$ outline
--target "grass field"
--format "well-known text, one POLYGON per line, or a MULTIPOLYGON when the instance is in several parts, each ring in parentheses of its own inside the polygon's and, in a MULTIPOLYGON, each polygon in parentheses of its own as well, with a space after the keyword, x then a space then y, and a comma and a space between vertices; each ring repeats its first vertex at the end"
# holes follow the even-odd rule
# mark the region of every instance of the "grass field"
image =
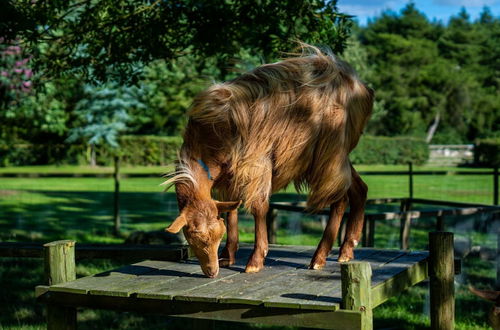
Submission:
MULTIPOLYGON (((112 236, 113 179, 109 178, 0 178, 0 241, 36 241, 45 242, 58 239, 74 239, 81 243, 121 243, 124 238, 112 236)), ((157 167, 123 168, 121 173, 147 173, 158 174, 158 178, 122 178, 120 200, 124 237, 135 230, 162 230, 178 214, 175 196, 172 191, 163 193, 161 173, 166 172, 164 168, 157 167)), ((33 287, 42 282, 42 266, 40 260, 2 258, 0 262, 0 287, 5 294, 0 295, 0 329, 18 328, 22 329, 43 328, 44 324, 41 307, 33 302, 33 287)), ((493 182, 491 176, 446 175, 442 176, 415 176, 415 197, 459 201, 476 202, 490 204, 492 199, 493 182)), ((471 296, 466 289, 468 282, 480 287, 492 287, 494 282, 494 266, 491 262, 467 257, 464 261, 464 274, 457 279, 457 329, 487 329, 486 318, 487 304, 471 296)), ((376 326, 410 329, 419 329, 429 325, 426 313, 428 309, 425 287, 416 287, 376 309, 375 314, 376 326)), ((127 313, 85 311, 80 314, 81 328, 143 329, 161 327, 174 327, 185 324, 171 319, 148 317, 127 313)), ((282 244, 316 245, 322 233, 322 228, 317 217, 282 212, 279 219, 278 242, 282 244)), ((378 175, 362 177, 369 184, 369 198, 386 197, 408 197, 408 178, 404 176, 390 176, 378 175)), ((38 167, 0 168, 0 173, 111 173, 112 168, 66 167, 38 167)), ((394 248, 398 246, 399 227, 386 223, 377 224, 376 246, 394 248)), ((449 230, 457 230, 457 236, 470 237, 473 245, 495 246, 496 242, 490 235, 473 231, 468 227, 453 227, 450 222, 449 230)), ((412 230, 411 247, 417 249, 425 248, 430 219, 420 219, 412 230)), ((114 261, 83 261, 78 264, 78 276, 90 275, 119 265, 114 261)), ((240 241, 253 242, 253 223, 251 217, 242 213, 240 223, 240 241)), ((405 171, 407 166, 359 166, 358 171, 405 171)), ((288 200, 295 195, 283 194, 274 198, 288 200)), ((421 167, 414 170, 444 170, 440 168, 421 167)))

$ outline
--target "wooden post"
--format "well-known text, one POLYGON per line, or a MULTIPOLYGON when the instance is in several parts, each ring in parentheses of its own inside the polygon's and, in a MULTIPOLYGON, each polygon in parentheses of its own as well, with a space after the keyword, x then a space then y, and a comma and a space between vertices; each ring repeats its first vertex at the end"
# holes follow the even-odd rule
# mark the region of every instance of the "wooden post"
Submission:
MULTIPOLYGON (((75 241, 65 240, 44 244, 44 260, 45 280, 48 285, 53 285, 71 281, 76 279, 75 262, 75 241)), ((76 308, 49 304, 47 307, 47 326, 48 330, 72 329, 76 329, 76 308)))
POLYGON ((368 225, 367 219, 365 216, 363 223, 362 237, 361 240, 362 247, 366 247, 368 246, 368 242, 369 230, 370 229, 368 225))
POLYGON ((413 184, 413 166, 412 162, 410 162, 408 163, 409 167, 409 198, 412 199, 413 199, 414 195, 413 184))
POLYGON ((374 239, 375 221, 371 217, 367 217, 365 216, 363 229, 362 244, 363 247, 373 247, 374 245, 374 239))
POLYGON ((374 247, 375 235, 375 219, 374 219, 370 217, 368 220, 369 226, 369 232, 368 243, 368 247, 374 247))
POLYGON ((493 186, 493 204, 495 205, 499 205, 499 167, 497 166, 495 166, 493 174, 493 181, 494 179, 493 186))
POLYGON ((114 221, 114 233, 117 237, 118 236, 120 232, 121 223, 120 218, 120 207, 119 194, 120 188, 119 163, 120 161, 119 156, 114 155, 114 171, 113 175, 114 181, 115 190, 114 188, 114 213, 113 217, 114 221))
POLYGON ((268 236, 268 240, 270 244, 276 244, 277 242, 277 226, 278 228, 277 222, 278 210, 273 208, 270 208, 267 213, 266 217, 268 236))
POLYGON ((371 306, 371 279, 372 271, 369 263, 365 262, 350 262, 341 264, 342 307, 344 309, 362 312, 362 322, 361 329, 373 329, 373 318, 371 306))
POLYGON ((443 231, 445 230, 445 226, 444 215, 440 214, 439 213, 436 217, 436 231, 443 231))
POLYGON ((496 263, 497 273, 496 276, 496 290, 500 290, 500 233, 498 233, 497 236, 497 244, 496 263))
POLYGON ((401 212, 406 212, 406 214, 402 215, 401 219, 400 220, 400 248, 403 250, 408 250, 409 248, 409 244, 411 224, 411 214, 409 213, 411 210, 411 199, 409 199, 401 203, 401 212))
POLYGON ((447 232, 429 232, 429 265, 430 289, 430 307, 431 329, 441 330, 454 329, 455 294, 454 293, 454 256, 453 233, 447 232))

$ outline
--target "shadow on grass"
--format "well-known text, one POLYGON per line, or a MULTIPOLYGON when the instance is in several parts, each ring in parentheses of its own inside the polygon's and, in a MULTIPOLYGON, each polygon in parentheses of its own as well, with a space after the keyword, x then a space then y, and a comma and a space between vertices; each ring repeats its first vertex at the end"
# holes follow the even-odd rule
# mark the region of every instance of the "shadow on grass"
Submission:
MULTIPOLYGON (((59 192, 35 190, 37 191, 23 191, 16 195, 0 200, 0 240, 21 240, 38 241, 57 239, 74 239, 80 242, 102 241, 102 237, 111 237, 113 229, 113 210, 114 194, 110 192, 59 192)), ((149 230, 162 229, 177 215, 177 205, 174 193, 122 192, 120 196, 120 215, 123 231, 128 232, 136 230, 149 230)))

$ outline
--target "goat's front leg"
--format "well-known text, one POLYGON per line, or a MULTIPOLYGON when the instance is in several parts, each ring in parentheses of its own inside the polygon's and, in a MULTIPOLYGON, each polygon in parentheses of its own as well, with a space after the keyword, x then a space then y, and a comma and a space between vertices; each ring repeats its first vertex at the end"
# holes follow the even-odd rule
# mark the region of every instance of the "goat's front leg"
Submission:
POLYGON ((268 239, 267 232, 266 215, 268 211, 269 207, 269 201, 264 201, 252 206, 251 211, 254 217, 255 223, 255 238, 254 249, 248 261, 245 271, 247 273, 255 273, 260 271, 264 266, 264 261, 266 256, 268 252, 268 239))
POLYGON ((226 244, 221 253, 219 260, 219 267, 227 267, 235 263, 235 255, 238 248, 239 237, 238 232, 238 210, 233 210, 228 213, 226 221, 227 233, 226 244))

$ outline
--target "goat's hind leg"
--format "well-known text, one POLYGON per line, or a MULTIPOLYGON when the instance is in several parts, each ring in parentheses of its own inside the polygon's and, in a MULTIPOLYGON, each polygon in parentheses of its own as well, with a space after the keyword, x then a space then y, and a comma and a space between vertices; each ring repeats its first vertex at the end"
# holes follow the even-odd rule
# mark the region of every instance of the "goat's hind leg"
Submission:
POLYGON ((346 208, 347 202, 347 197, 345 196, 338 201, 332 204, 330 208, 330 213, 328 222, 323 234, 322 238, 314 254, 309 267, 311 269, 321 269, 325 266, 327 257, 331 250, 336 238, 338 234, 339 228, 346 208))
POLYGON ((245 271, 247 273, 255 273, 260 271, 264 266, 264 261, 266 256, 268 252, 268 245, 267 226, 266 217, 269 207, 269 201, 262 201, 251 206, 251 213, 253 214, 255 222, 255 238, 254 249, 248 261, 245 271))
POLYGON ((340 249, 338 261, 341 262, 345 262, 354 259, 354 252, 353 250, 357 245, 360 239, 364 223, 365 206, 367 197, 368 188, 359 175, 351 165, 352 183, 347 193, 349 198, 350 209, 347 226, 345 239, 340 249))
POLYGON ((220 255, 219 260, 219 267, 229 267, 235 263, 235 255, 238 248, 239 237, 238 232, 238 210, 233 210, 228 213, 226 221, 227 226, 227 234, 226 243, 220 255))

